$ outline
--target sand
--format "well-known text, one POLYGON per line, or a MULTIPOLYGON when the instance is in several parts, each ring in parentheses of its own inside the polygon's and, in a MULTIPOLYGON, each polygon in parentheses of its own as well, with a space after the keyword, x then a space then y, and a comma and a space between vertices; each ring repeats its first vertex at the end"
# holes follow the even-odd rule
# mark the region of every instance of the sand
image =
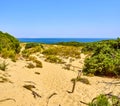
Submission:
MULTIPOLYGON (((77 69, 75 71, 67 70, 63 68, 63 66, 64 65, 45 62, 43 58, 39 58, 43 64, 43 68, 36 68, 30 69, 26 67, 28 61, 24 60, 25 59, 16 61, 18 62, 13 62, 9 59, 5 60, 9 65, 8 64, 8 69, 4 72, 0 70, 0 106, 86 106, 79 101, 82 101, 88 103, 95 97, 100 94, 103 93, 107 93, 112 92, 116 95, 120 95, 120 84, 111 84, 111 82, 120 82, 120 79, 107 78, 101 77, 92 77, 82 76, 82 78, 86 78, 90 81, 90 85, 85 84, 81 82, 77 82, 76 85, 75 89, 73 93, 69 93, 66 91, 71 91, 72 89, 73 84, 71 81, 72 78, 76 78, 78 74, 77 69), (23 87, 25 85, 32 85, 36 88, 32 88, 32 89, 33 90, 31 91, 23 87), (7 79, 7 81, 3 82, 5 83, 1 82, 3 77, 7 79), (34 91, 39 95, 33 95, 33 94, 32 91, 34 91)), ((82 55, 82 58, 79 60, 76 59, 72 64, 81 68, 83 67, 83 62, 85 57, 86 56, 82 55)), ((0 61, 3 61, 5 59, 0 58, 0 61)))

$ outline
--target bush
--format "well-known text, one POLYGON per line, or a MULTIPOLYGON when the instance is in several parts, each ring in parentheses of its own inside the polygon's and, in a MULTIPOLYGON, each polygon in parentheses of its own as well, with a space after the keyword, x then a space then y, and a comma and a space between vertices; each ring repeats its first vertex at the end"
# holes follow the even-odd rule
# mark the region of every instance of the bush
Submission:
POLYGON ((16 57, 14 56, 20 52, 20 44, 18 40, 11 35, 7 33, 4 33, 0 31, 0 53, 3 58, 8 58, 8 57, 13 58, 16 57))
POLYGON ((9 50, 8 52, 7 48, 3 48, 5 49, 2 49, 2 54, 1 52, 2 57, 6 59, 7 58, 9 57, 9 50))
POLYGON ((35 68, 35 65, 32 63, 27 63, 29 64, 25 67, 30 68, 35 68))
POLYGON ((28 57, 32 54, 37 52, 41 52, 41 47, 39 46, 35 46, 35 47, 23 50, 22 53, 23 57, 29 58, 28 57))
POLYGON ((7 68, 8 65, 4 60, 3 63, 0 64, 0 70, 5 71, 7 68))
POLYGON ((46 49, 42 52, 44 55, 55 55, 65 57, 71 57, 80 58, 80 48, 71 46, 62 46, 58 45, 60 46, 50 47, 46 49))
POLYGON ((28 58, 30 55, 30 51, 28 50, 23 50, 22 52, 22 56, 26 58, 28 58))
POLYGON ((47 56, 48 57, 44 60, 51 63, 62 63, 62 60, 59 58, 55 56, 51 55, 47 56))
POLYGON ((42 65, 42 62, 38 60, 34 60, 35 64, 36 62, 36 67, 40 68, 44 67, 42 65))
POLYGON ((29 56, 28 60, 29 58, 29 61, 33 61, 33 62, 37 60, 38 59, 34 56, 29 56))
POLYGON ((88 74, 100 75, 105 76, 111 76, 109 77, 116 76, 120 76, 120 40, 118 39, 116 40, 104 41, 97 43, 96 44, 95 48, 92 49, 94 49, 92 54, 91 57, 85 59, 85 62, 83 71, 88 74))
POLYGON ((79 46, 84 46, 85 44, 86 43, 78 42, 70 41, 72 42, 59 42, 55 44, 59 45, 70 46, 81 47, 79 46))
POLYGON ((14 53, 19 53, 20 52, 20 48, 19 41, 11 35, 7 33, 4 33, 0 31, 0 43, 1 41, 0 46, 1 51, 3 48, 7 48, 7 50, 12 50, 16 52, 14 53))
POLYGON ((90 104, 89 102, 89 106, 120 106, 120 98, 117 96, 113 95, 109 93, 110 94, 101 94, 93 99, 91 102, 90 104))
POLYGON ((34 47, 39 46, 39 44, 37 43, 28 43, 25 45, 25 49, 33 48, 34 47))
POLYGON ((31 55, 28 59, 30 60, 28 61, 33 61, 33 63, 37 64, 35 65, 31 63, 28 63, 30 64, 26 67, 31 68, 36 68, 34 67, 42 68, 43 66, 42 67, 42 62, 38 60, 37 59, 36 57, 32 56, 31 55))
POLYGON ((2 57, 6 59, 7 58, 9 57, 9 59, 10 57, 12 61, 16 61, 16 55, 13 50, 8 50, 5 48, 3 49, 2 50, 2 54, 1 52, 2 57))
POLYGON ((42 53, 46 55, 57 55, 58 54, 58 50, 55 48, 49 48, 45 50, 42 52, 42 53))
POLYGON ((111 105, 110 104, 106 96, 104 95, 99 95, 95 101, 90 103, 89 102, 89 106, 113 106, 111 105))

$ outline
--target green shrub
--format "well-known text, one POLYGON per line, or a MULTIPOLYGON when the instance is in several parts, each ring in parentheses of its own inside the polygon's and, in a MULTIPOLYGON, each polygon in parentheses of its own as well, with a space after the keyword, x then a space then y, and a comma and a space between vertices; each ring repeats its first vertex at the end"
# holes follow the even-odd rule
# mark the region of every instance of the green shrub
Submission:
POLYGON ((58 54, 58 50, 55 48, 49 48, 45 50, 42 52, 42 53, 46 55, 57 55, 58 54))
POLYGON ((28 60, 29 58, 29 61, 34 61, 32 62, 36 64, 35 67, 32 63, 28 63, 30 64, 26 67, 31 68, 36 68, 34 67, 42 68, 43 66, 42 67, 42 62, 38 60, 37 59, 35 56, 29 56, 28 60))
POLYGON ((110 104, 107 97, 106 96, 101 94, 101 95, 98 96, 95 101, 94 101, 90 103, 89 102, 89 106, 113 106, 111 105, 110 104))
POLYGON ((39 46, 39 44, 37 43, 28 43, 25 45, 25 49, 33 48, 34 47, 39 46))
POLYGON ((0 64, 0 70, 5 71, 7 68, 8 64, 4 61, 0 64))
POLYGON ((22 52, 22 56, 26 58, 28 58, 30 55, 30 51, 28 50, 23 50, 22 52))
POLYGON ((8 50, 12 50, 16 53, 19 53, 20 51, 20 44, 18 40, 11 35, 7 33, 4 33, 0 31, 0 50, 4 49, 5 48, 8 50))
POLYGON ((36 67, 40 68, 44 67, 42 65, 42 62, 38 60, 34 60, 35 64, 36 62, 36 67))
POLYGON ((22 53, 23 57, 27 58, 32 54, 37 52, 41 52, 41 47, 39 46, 35 46, 35 47, 23 50, 22 53))
POLYGON ((16 57, 14 56, 20 52, 20 44, 18 40, 11 35, 7 33, 4 33, 0 31, 0 55, 4 58, 11 58, 12 59, 16 57))
POLYGON ((25 67, 30 68, 35 68, 35 65, 32 63, 27 63, 29 64, 25 67))
POLYGON ((51 55, 47 56, 47 58, 45 60, 45 61, 53 63, 62 63, 62 60, 59 58, 53 55, 51 55))
POLYGON ((29 58, 29 61, 33 61, 33 62, 37 60, 38 59, 34 56, 29 56, 28 60, 29 58))
POLYGON ((56 45, 58 46, 53 46, 52 48, 52 46, 46 49, 42 52, 44 55, 55 55, 65 57, 71 57, 80 58, 80 48, 71 46, 62 46, 58 45, 60 46, 56 45))
POLYGON ((2 57, 6 59, 7 58, 9 57, 9 50, 8 52, 7 48, 3 48, 5 49, 2 49, 2 54, 1 52, 2 57))
POLYGON ((94 43, 93 42, 94 46, 93 45, 91 46, 93 50, 91 51, 93 52, 91 56, 87 58, 86 58, 84 62, 85 62, 83 71, 88 74, 100 75, 105 76, 120 76, 120 39, 116 39, 118 40, 111 40, 105 41, 94 43))
POLYGON ((89 104, 89 106, 120 106, 120 100, 119 96, 113 95, 109 93, 110 94, 101 94, 93 99, 89 104))
POLYGON ((81 47, 79 46, 84 46, 86 44, 82 42, 78 42, 72 41, 70 42, 59 42, 55 44, 59 45, 70 46, 81 47))

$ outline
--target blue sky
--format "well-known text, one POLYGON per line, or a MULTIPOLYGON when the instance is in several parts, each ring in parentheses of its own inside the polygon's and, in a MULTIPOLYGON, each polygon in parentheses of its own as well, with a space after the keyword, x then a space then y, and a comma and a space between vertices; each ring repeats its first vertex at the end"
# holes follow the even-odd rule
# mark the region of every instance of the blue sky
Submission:
POLYGON ((94 38, 92 37, 99 38, 115 38, 120 37, 120 0, 0 0, 0 30, 4 32, 7 32, 19 38, 23 37, 25 38, 29 37, 32 38, 36 37, 37 38, 66 38, 94 38))

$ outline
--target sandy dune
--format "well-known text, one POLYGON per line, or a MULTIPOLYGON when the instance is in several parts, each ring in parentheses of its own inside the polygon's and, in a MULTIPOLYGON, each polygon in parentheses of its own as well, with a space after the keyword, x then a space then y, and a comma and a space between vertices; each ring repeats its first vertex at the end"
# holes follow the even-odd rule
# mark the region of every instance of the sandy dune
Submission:
MULTIPOLYGON (((115 79, 96 77, 91 77, 81 76, 87 78, 90 82, 91 85, 87 85, 80 82, 77 82, 75 90, 73 93, 68 93, 67 90, 71 91, 73 85, 71 81, 72 78, 76 78, 78 73, 76 72, 78 71, 72 71, 66 70, 62 68, 62 65, 48 63, 41 59, 41 60, 43 64, 43 68, 37 68, 29 69, 25 67, 27 63, 25 60, 18 60, 16 63, 12 62, 8 59, 7 61, 9 64, 8 68, 5 72, 1 71, 0 72, 0 106, 84 106, 84 104, 80 103, 80 101, 89 102, 96 96, 100 93, 108 93, 112 91, 114 92, 112 93, 118 95, 120 92, 120 84, 110 84, 110 82, 120 82, 120 80, 119 79, 115 79), (23 87, 25 85, 32 85, 36 88, 32 88, 32 89, 33 90, 31 91, 27 89, 23 87), (1 82, 3 77, 7 79, 7 81, 3 82, 5 83, 1 82), (34 95, 33 92, 32 91, 34 91, 39 95, 34 95), (36 74, 36 72, 40 73, 41 74, 36 74)), ((73 64, 82 67, 83 57, 80 61, 76 60, 73 64)), ((0 58, 1 61, 4 60, 0 58)))

